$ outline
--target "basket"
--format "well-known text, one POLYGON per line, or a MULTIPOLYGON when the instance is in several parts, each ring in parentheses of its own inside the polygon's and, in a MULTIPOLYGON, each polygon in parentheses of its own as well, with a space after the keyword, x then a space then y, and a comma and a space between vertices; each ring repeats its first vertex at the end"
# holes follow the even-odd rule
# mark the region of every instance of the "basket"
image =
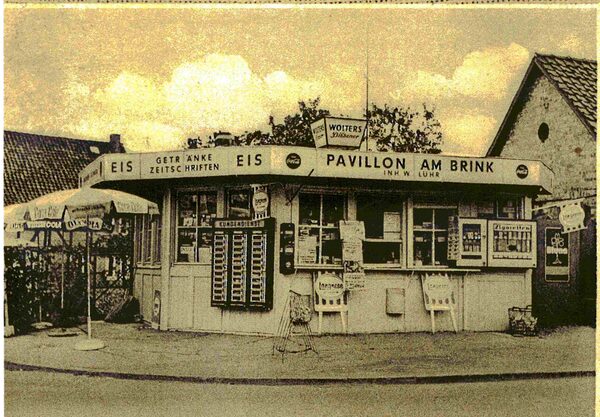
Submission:
POLYGON ((312 307, 311 302, 310 295, 303 295, 292 292, 290 294, 290 318, 291 322, 295 325, 305 324, 309 323, 312 317, 312 307))
POLYGON ((513 307, 508 309, 509 323, 509 332, 514 336, 536 336, 538 333, 537 322, 537 318, 533 317, 532 312, 532 306, 530 304, 524 308, 518 307, 513 307))

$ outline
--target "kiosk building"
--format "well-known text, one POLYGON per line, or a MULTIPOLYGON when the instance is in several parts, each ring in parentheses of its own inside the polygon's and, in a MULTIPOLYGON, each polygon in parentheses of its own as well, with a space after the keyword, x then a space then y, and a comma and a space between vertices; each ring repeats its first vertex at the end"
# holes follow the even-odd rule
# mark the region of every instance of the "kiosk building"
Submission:
MULTIPOLYGON (((542 162, 499 158, 474 158, 421 154, 366 152, 347 149, 263 146, 207 148, 167 152, 103 155, 80 172, 80 184, 120 189, 158 201, 162 216, 139 218, 136 223, 136 249, 135 296, 139 298, 143 317, 161 329, 260 334, 275 334, 291 290, 311 295, 313 310, 323 315, 320 331, 335 333, 409 332, 430 330, 432 314, 427 309, 436 301, 424 293, 426 278, 433 276, 444 278, 428 290, 441 291, 443 302, 452 306, 458 329, 482 331, 508 328, 507 308, 531 304, 532 269, 536 266, 536 224, 531 219, 532 198, 552 191, 552 173, 542 162)), ((436 328, 449 331, 453 326, 449 315, 437 313, 436 328)))

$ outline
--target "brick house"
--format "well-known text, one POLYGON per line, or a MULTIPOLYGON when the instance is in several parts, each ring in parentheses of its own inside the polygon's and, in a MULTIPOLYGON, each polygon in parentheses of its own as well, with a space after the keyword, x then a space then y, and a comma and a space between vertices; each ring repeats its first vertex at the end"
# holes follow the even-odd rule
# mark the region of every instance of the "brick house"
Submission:
POLYGON ((596 261, 595 227, 596 191, 596 137, 597 131, 596 108, 597 62, 591 60, 535 54, 500 127, 486 155, 542 160, 555 173, 554 190, 552 195, 538 197, 534 204, 538 206, 555 201, 583 198, 587 216, 587 230, 569 234, 570 258, 567 277, 559 282, 548 280, 545 271, 545 229, 560 227, 557 218, 558 210, 551 210, 547 213, 538 213, 538 268, 533 290, 534 307, 543 323, 552 324, 566 324, 579 321, 593 322, 595 313, 596 261))

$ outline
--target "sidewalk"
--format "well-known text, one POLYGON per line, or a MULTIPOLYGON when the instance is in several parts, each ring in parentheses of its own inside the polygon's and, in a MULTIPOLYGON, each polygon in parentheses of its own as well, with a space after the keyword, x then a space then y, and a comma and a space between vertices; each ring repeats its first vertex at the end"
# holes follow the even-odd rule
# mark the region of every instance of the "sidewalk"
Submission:
POLYGON ((61 369, 94 372, 210 379, 325 379, 416 378, 535 373, 589 372, 594 370, 595 329, 587 327, 562 328, 540 337, 516 337, 501 333, 426 333, 331 336, 315 337, 315 343, 319 353, 287 353, 283 362, 281 354, 272 355, 273 339, 265 337, 176 332, 161 332, 146 328, 140 328, 140 324, 109 324, 100 322, 93 325, 94 337, 104 341, 108 347, 98 351, 82 352, 72 349, 76 342, 86 337, 83 333, 75 337, 49 337, 46 331, 5 339, 5 362, 61 369))

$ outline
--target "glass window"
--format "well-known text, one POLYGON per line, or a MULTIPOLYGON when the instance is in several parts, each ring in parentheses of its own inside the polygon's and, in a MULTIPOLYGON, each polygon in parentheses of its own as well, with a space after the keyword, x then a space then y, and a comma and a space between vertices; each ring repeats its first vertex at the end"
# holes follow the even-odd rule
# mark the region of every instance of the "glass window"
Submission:
POLYGON ((251 218, 251 190, 229 190, 227 193, 227 218, 251 218))
POLYGON ((298 264, 331 264, 342 265, 342 250, 339 232, 339 221, 345 219, 345 195, 301 193, 299 197, 299 212, 298 245, 297 251, 298 257, 298 264))
POLYGON ((517 219, 522 218, 519 203, 519 199, 515 198, 500 198, 495 200, 485 201, 477 203, 477 218, 498 219, 517 219))
POLYGON ((515 219, 520 218, 519 213, 519 209, 518 200, 514 198, 507 198, 503 199, 500 199, 496 201, 497 214, 497 218, 506 219, 515 219))
POLYGON ((391 264, 401 264, 402 254, 402 200, 399 196, 366 194, 357 196, 357 220, 364 222, 365 230, 365 239, 363 243, 363 259, 366 264, 380 263, 391 264))
POLYGON ((204 191, 200 192, 182 192, 178 193, 177 204, 177 232, 176 236, 177 242, 176 246, 177 250, 176 258, 177 262, 198 263, 210 263, 212 255, 212 241, 213 235, 212 228, 217 211, 217 193, 213 191, 204 191))
POLYGON ((157 215, 152 216, 146 215, 136 217, 135 243, 137 248, 136 253, 136 262, 144 264, 160 264, 161 244, 161 216, 157 215))
POLYGON ((449 217, 455 215, 458 211, 454 208, 414 208, 413 213, 413 262, 414 266, 440 266, 448 264, 447 254, 448 236, 449 217))

